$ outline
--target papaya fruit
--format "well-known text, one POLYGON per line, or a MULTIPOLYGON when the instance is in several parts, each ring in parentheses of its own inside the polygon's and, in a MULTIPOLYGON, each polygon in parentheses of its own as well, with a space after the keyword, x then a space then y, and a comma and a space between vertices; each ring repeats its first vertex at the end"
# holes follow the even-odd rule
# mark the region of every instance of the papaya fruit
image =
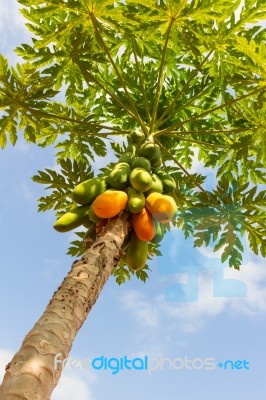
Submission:
POLYGON ((141 269, 145 266, 147 260, 148 252, 148 243, 147 241, 143 241, 138 238, 135 232, 132 232, 129 243, 127 249, 126 258, 126 262, 129 268, 135 271, 137 271, 141 269))
POLYGON ((129 177, 131 169, 129 164, 125 162, 119 162, 115 167, 110 173, 108 178, 108 182, 111 187, 115 189, 125 189, 128 185, 129 181, 129 177))
POLYGON ((157 221, 155 221, 155 233, 156 231, 154 238, 152 240, 153 243, 160 243, 162 240, 164 236, 165 232, 163 226, 164 225, 157 221))
POLYGON ((137 167, 139 168, 135 168, 131 171, 130 178, 130 183, 132 187, 139 191, 144 192, 147 190, 149 190, 152 184, 152 177, 145 169, 137 167))
POLYGON ((175 214, 177 208, 174 200, 171 196, 160 194, 162 193, 152 192, 146 199, 146 206, 149 211, 154 219, 162 223, 166 223, 170 222, 173 218, 175 214))
POLYGON ((136 234, 139 239, 145 241, 149 241, 153 239, 155 235, 155 225, 152 217, 146 207, 144 207, 142 211, 140 213, 134 214, 132 215, 133 228, 136 234))
POLYGON ((145 196, 149 195, 150 193, 155 192, 162 193, 163 189, 163 185, 159 177, 155 174, 151 174, 152 180, 152 184, 151 188, 147 191, 145 192, 145 196))
POLYGON ((159 157, 155 160, 154 161, 152 165, 154 170, 155 169, 156 170, 158 168, 162 165, 162 159, 163 158, 159 157))
POLYGON ((89 206, 77 206, 79 207, 74 207, 59 218, 55 223, 53 227, 59 232, 67 232, 71 230, 76 228, 81 225, 86 221, 88 217, 86 214, 88 210, 89 206))
POLYGON ((117 215, 126 208, 128 200, 128 196, 124 191, 112 190, 107 190, 96 198, 93 204, 93 208, 94 212, 98 217, 103 218, 111 218, 117 215))
POLYGON ((149 143, 144 143, 142 147, 140 148, 138 152, 138 156, 144 157, 149 159, 152 167, 156 167, 160 161, 161 157, 161 152, 159 146, 153 143, 147 142, 149 143))
POLYGON ((129 188, 128 193, 128 205, 127 205, 130 212, 134 214, 137 213, 141 212, 145 205, 145 198, 142 192, 139 191, 133 188, 129 188))
POLYGON ((125 153, 120 157, 118 162, 120 162, 118 163, 124 162, 130 165, 131 166, 135 158, 135 155, 133 153, 127 152, 125 153))
POLYGON ((101 219, 103 218, 98 217, 95 213, 93 207, 93 203, 89 208, 88 212, 88 216, 90 220, 91 221, 95 223, 97 223, 103 220, 101 219))
POLYGON ((151 171, 151 166, 150 162, 147 158, 143 157, 136 157, 132 164, 132 168, 136 168, 139 167, 144 169, 148 172, 150 173, 151 171))
POLYGON ((163 192, 166 193, 173 193, 176 188, 176 184, 174 180, 169 174, 164 171, 160 170, 161 171, 157 171, 157 175, 158 175, 162 182, 163 188, 163 192))
POLYGON ((90 204, 91 204, 98 195, 104 192, 107 188, 107 177, 100 177, 98 178, 93 178, 83 182, 79 184, 74 188, 73 193, 73 199, 76 203, 85 205, 90 204))
POLYGON ((139 144, 143 143, 144 142, 146 137, 144 133, 141 130, 137 129, 133 131, 132 131, 130 135, 130 136, 132 143, 139 144))

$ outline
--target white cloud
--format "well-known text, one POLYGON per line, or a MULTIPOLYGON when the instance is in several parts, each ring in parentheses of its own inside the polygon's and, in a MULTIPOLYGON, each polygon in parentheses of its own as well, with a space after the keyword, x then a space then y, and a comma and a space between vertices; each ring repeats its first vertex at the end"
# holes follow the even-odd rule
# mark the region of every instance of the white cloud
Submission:
MULTIPOLYGON (((126 291, 122 294, 121 303, 126 310, 130 311, 139 324, 147 329, 156 327, 159 332, 160 328, 164 329, 165 333, 169 332, 177 326, 186 332, 192 332, 196 331, 202 327, 206 318, 212 318, 223 313, 229 313, 235 315, 246 315, 257 316, 266 312, 266 271, 262 259, 257 258, 257 261, 250 260, 246 265, 242 267, 240 272, 234 269, 224 268, 224 280, 219 281, 219 291, 214 294, 213 274, 216 269, 202 270, 199 276, 199 300, 194 302, 188 302, 176 301, 170 302, 165 299, 164 294, 160 294, 149 300, 144 294, 137 291, 126 291), (226 290, 229 288, 228 296, 226 296, 226 290), (230 294, 230 288, 234 291, 230 294)), ((164 288, 168 286, 171 279, 171 284, 180 283, 186 284, 184 273, 182 270, 182 274, 171 274, 169 280, 164 276, 162 282, 164 288)))
MULTIPOLYGON (((66 368, 63 372, 61 376, 58 384, 54 390, 50 400, 92 400, 93 396, 89 385, 97 379, 91 372, 85 374, 77 371, 71 371, 66 368)), ((9 350, 5 349, 0 349, 0 385, 5 373, 5 369, 6 365, 10 362, 14 355, 14 353, 9 350)))
POLYGON ((92 400, 93 398, 90 387, 84 378, 79 376, 77 372, 71 372, 64 370, 57 386, 54 390, 50 400, 92 400))

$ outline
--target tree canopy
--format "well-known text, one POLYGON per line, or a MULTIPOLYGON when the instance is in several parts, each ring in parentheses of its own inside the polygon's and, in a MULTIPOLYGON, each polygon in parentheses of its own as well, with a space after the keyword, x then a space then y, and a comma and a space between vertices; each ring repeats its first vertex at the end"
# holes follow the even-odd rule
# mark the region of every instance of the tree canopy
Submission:
MULTIPOLYGON (((265 206, 266 194, 262 187, 265 183, 266 147, 265 133, 266 113, 265 93, 266 83, 266 60, 265 29, 262 22, 266 15, 266 6, 263 0, 230 1, 226 0, 139 0, 135 1, 87 0, 18 0, 22 7, 21 12, 28 21, 27 26, 33 35, 31 44, 21 44, 15 51, 23 60, 12 68, 2 55, 0 61, 0 144, 3 149, 9 140, 14 146, 19 134, 23 134, 26 141, 45 147, 52 145, 56 147, 59 169, 40 171, 33 177, 34 181, 44 184, 50 191, 48 195, 40 198, 39 211, 54 209, 59 216, 72 206, 72 189, 79 183, 93 176, 92 162, 96 156, 105 157, 110 145, 115 156, 119 157, 130 144, 128 138, 132 130, 139 129, 152 141, 159 145, 162 152, 164 167, 176 181, 177 187, 174 196, 179 209, 173 225, 184 231, 185 237, 194 235, 195 246, 214 244, 214 252, 222 248, 222 261, 237 269, 241 266, 243 249, 241 238, 247 232, 251 249, 256 254, 266 255, 265 206), (212 168, 217 183, 207 190, 204 186, 207 176, 205 171, 193 173, 190 168, 196 155, 206 168, 212 168)), ((113 270, 119 284, 131 275, 125 264, 121 263, 113 270)), ((77 232, 77 240, 72 243, 68 254, 79 256, 82 252, 82 232, 77 232)), ((150 245, 150 256, 160 253, 157 245, 150 245)), ((137 274, 144 281, 147 277, 147 268, 137 274)), ((101 173, 113 168, 113 162, 101 169, 101 173)))

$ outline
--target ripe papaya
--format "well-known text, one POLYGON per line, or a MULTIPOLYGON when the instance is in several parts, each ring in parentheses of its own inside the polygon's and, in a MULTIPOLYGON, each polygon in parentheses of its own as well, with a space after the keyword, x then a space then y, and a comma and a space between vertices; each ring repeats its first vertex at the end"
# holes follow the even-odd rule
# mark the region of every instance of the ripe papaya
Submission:
POLYGON ((93 207, 93 203, 89 208, 88 212, 88 216, 90 220, 91 221, 95 223, 97 223, 103 220, 101 219, 103 218, 98 217, 95 213, 93 207))
POLYGON ((143 143, 144 142, 146 137, 144 133, 140 130, 136 129, 137 130, 132 131, 130 135, 130 136, 132 143, 139 144, 143 143))
POLYGON ((108 180, 109 185, 113 188, 116 189, 125 189, 128 185, 129 181, 129 177, 130 171, 131 169, 129 164, 125 162, 121 162, 116 165, 109 175, 108 180))
POLYGON ((120 162, 118 163, 124 162, 130 165, 131 166, 135 158, 135 155, 133 153, 127 152, 125 153, 120 157, 118 162, 120 162))
POLYGON ((124 191, 112 190, 107 190, 96 198, 93 204, 93 208, 94 212, 98 217, 103 218, 111 218, 115 216, 127 207, 128 197, 124 191))
POLYGON ((132 168, 136 168, 139 167, 144 169, 148 172, 150 173, 151 171, 151 166, 150 162, 147 158, 141 157, 136 157, 132 164, 132 168))
POLYGON ((160 194, 162 193, 152 192, 146 199, 146 206, 152 215, 153 218, 162 223, 166 223, 170 222, 173 218, 175 214, 176 210, 176 205, 174 199, 170 196, 160 194))
POLYGON ((145 196, 149 195, 150 193, 155 192, 162 193, 163 189, 163 185, 159 177, 155 174, 151 174, 152 180, 152 184, 151 188, 147 191, 145 192, 145 196))
POLYGON ((134 214, 137 213, 141 212, 145 205, 145 198, 142 192, 139 191, 133 188, 130 188, 128 191, 128 208, 130 212, 134 214))
POLYGON ((79 207, 74 207, 59 218, 55 223, 53 227, 59 232, 66 232, 76 228, 77 227, 81 225, 86 221, 88 217, 87 218, 86 211, 87 213, 89 207, 87 206, 77 206, 79 207))
POLYGON ((142 147, 140 148, 138 152, 138 156, 144 157, 149 159, 152 167, 156 167, 160 161, 161 156, 161 152, 159 146, 153 143, 147 142, 149 143, 144 143, 142 147))
POLYGON ((152 178, 151 176, 145 169, 141 168, 135 168, 131 171, 130 178, 130 182, 133 188, 142 192, 149 190, 152 184, 152 178))
POLYGON ((153 239, 155 235, 155 227, 152 216, 151 215, 145 206, 142 211, 140 213, 134 214, 133 214, 132 218, 133 224, 133 228, 136 234, 139 239, 145 241, 149 241, 153 239))
POLYGON ((163 224, 159 223, 161 222, 155 221, 155 230, 156 232, 154 237, 152 241, 154 243, 160 243, 162 240, 164 236, 165 232, 163 225, 163 224))
POLYGON ((91 204, 98 195, 104 192, 107 188, 107 177, 100 177, 98 178, 93 178, 83 182, 79 184, 74 188, 73 193, 73 199, 76 203, 85 205, 90 204, 91 204))
POLYGON ((160 178, 162 182, 163 188, 163 192, 166 193, 173 193, 176 188, 176 184, 174 180, 169 174, 164 171, 160 170, 161 171, 157 171, 157 174, 160 178))
POLYGON ((141 269, 145 266, 147 260, 148 252, 148 243, 147 241, 143 241, 138 238, 135 232, 132 232, 127 250, 126 259, 127 264, 129 268, 135 271, 137 271, 141 269))

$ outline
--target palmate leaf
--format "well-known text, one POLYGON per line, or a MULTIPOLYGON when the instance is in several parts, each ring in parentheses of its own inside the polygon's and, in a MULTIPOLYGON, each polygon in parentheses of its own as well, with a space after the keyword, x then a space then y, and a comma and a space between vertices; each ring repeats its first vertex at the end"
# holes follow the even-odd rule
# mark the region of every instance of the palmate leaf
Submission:
MULTIPOLYGON (((253 252, 264 254, 265 226, 263 221, 264 201, 260 185, 265 183, 264 169, 266 160, 265 133, 265 32, 260 22, 265 12, 264 0, 247 0, 234 2, 227 0, 145 0, 130 1, 51 0, 44 2, 37 0, 19 0, 33 36, 31 44, 24 44, 17 48, 17 53, 26 61, 12 69, 7 66, 6 60, 0 59, 0 106, 3 111, 1 144, 3 148, 11 132, 11 141, 15 143, 18 130, 24 131, 25 139, 43 147, 50 145, 56 146, 60 169, 48 169, 36 175, 33 179, 50 187, 48 196, 41 198, 40 210, 54 208, 59 215, 71 206, 73 185, 92 176, 90 164, 96 156, 103 157, 107 156, 106 138, 111 141, 111 147, 117 159, 125 152, 130 132, 134 129, 140 129, 160 146, 163 157, 163 166, 175 179, 178 188, 173 194, 178 206, 178 215, 173 224, 183 229, 185 236, 195 235, 195 246, 214 243, 215 249, 222 249, 222 260, 239 269, 241 262, 241 235, 247 230, 253 252), (191 173, 190 169, 197 154, 204 166, 212 169, 214 178, 218 181, 213 188, 206 190, 207 170, 191 173), (257 23, 258 27, 247 27, 246 23, 257 23), (257 194, 251 185, 258 186, 257 194)), ((82 237, 78 235, 71 248, 72 255, 82 254, 82 237)), ((117 271, 116 279, 120 284, 128 278, 123 268, 117 271)), ((149 254, 159 254, 159 247, 150 247, 149 254)), ((144 281, 147 277, 146 270, 136 276, 144 281)), ((106 172, 114 167, 113 162, 101 170, 106 172)))
POLYGON ((51 190, 51 195, 39 198, 39 211, 45 211, 51 209, 60 210, 57 215, 61 214, 73 205, 72 198, 72 192, 75 186, 80 183, 93 177, 92 167, 88 163, 73 161, 73 162, 69 159, 59 160, 60 171, 57 171, 46 168, 45 171, 38 171, 38 175, 34 175, 32 178, 34 182, 40 183, 46 185, 46 189, 51 190))

